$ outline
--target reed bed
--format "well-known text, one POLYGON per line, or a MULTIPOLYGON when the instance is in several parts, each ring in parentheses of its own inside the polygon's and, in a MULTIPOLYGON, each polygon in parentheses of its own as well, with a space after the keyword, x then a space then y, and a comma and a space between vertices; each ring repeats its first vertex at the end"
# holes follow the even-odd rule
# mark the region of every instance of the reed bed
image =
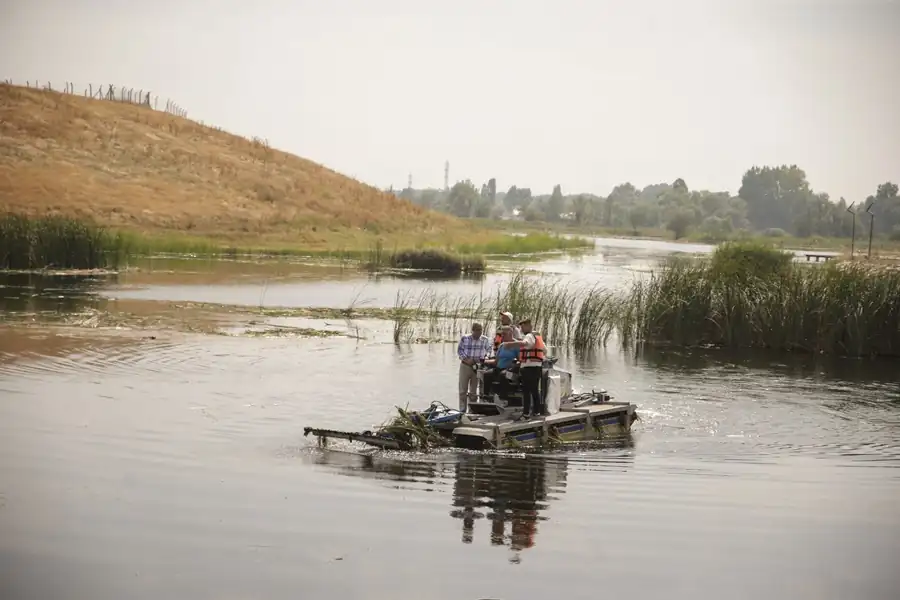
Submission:
POLYGON ((435 248, 407 249, 387 252, 379 242, 369 253, 364 265, 369 271, 378 271, 388 269, 399 269, 452 275, 482 273, 486 270, 486 264, 483 256, 460 254, 435 248))
POLYGON ((580 287, 519 271, 493 296, 459 297, 428 292, 416 295, 399 293, 393 314, 395 343, 414 339, 451 340, 468 331, 472 322, 483 322, 487 335, 491 335, 500 310, 510 310, 516 317, 529 316, 551 346, 567 346, 582 352, 605 346, 614 333, 625 348, 637 351, 644 345, 708 346, 732 348, 753 348, 853 356, 900 356, 900 271, 844 263, 809 266, 794 262, 789 254, 754 243, 732 243, 721 246, 709 259, 673 259, 620 294, 597 287, 580 287))
POLYGON ((900 272, 854 264, 833 264, 810 266, 793 263, 790 254, 752 244, 730 244, 719 248, 708 260, 672 261, 643 281, 636 282, 621 304, 618 327, 627 343, 670 344, 681 346, 714 346, 734 348, 754 348, 852 356, 900 356, 900 272))
POLYGON ((522 270, 513 274, 509 283, 494 296, 473 295, 469 297, 438 293, 430 290, 415 294, 399 292, 394 306, 394 342, 401 343, 415 339, 448 340, 468 331, 474 321, 484 324, 486 334, 492 335, 500 310, 508 310, 518 317, 529 316, 549 343, 556 345, 574 344, 583 347, 605 344, 614 329, 619 304, 613 293, 597 288, 582 289, 567 285, 563 282, 534 277, 522 270))
POLYGON ((127 253, 127 240, 121 235, 112 233, 101 226, 88 222, 57 216, 30 218, 15 214, 0 215, 0 269, 15 270, 27 270, 48 268, 73 269, 117 268, 120 261, 127 253))

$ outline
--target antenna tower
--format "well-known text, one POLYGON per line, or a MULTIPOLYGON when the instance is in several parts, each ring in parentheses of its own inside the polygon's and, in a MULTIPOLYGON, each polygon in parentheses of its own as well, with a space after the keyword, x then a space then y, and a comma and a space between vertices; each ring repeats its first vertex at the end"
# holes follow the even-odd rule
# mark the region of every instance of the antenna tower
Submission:
POLYGON ((449 191, 449 161, 445 161, 444 178, 444 187, 445 191, 449 191))

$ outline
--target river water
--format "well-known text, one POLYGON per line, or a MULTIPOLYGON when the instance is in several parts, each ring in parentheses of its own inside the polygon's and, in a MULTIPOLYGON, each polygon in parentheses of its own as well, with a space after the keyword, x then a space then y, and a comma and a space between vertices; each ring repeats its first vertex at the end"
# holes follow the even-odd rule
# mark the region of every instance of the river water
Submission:
MULTIPOLYGON (((455 401, 456 364, 453 344, 393 345, 389 335, 365 339, 252 337, 43 326, 0 326, 0 598, 24 598, 310 598, 417 599, 595 597, 890 599, 900 598, 900 394, 896 363, 701 351, 657 351, 630 358, 612 348, 587 356, 561 353, 579 389, 606 387, 616 398, 636 402, 641 418, 631 435, 594 448, 535 455, 444 452, 416 456, 362 451, 350 444, 323 451, 301 435, 303 425, 362 430, 385 420, 395 406, 425 407, 431 400, 455 401)), ((166 311, 166 300, 271 306, 391 306, 399 290, 418 288, 469 294, 489 293, 513 265, 503 264, 483 281, 369 278, 336 266, 159 260, 137 273, 77 282, 70 278, 7 277, 1 290, 6 315, 42 309, 62 313, 90 306, 113 310, 120 302, 145 302, 166 311)), ((600 242, 595 253, 575 258, 553 258, 529 266, 574 282, 619 287, 673 251, 709 251, 680 245, 618 240, 600 242)))

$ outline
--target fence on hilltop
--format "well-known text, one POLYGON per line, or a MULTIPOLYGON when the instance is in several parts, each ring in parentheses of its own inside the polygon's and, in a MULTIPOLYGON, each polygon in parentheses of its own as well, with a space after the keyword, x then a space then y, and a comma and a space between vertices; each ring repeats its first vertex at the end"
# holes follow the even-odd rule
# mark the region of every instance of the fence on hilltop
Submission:
MULTIPOLYGON (((267 139, 254 136, 250 137, 230 132, 219 126, 211 125, 201 120, 189 118, 186 110, 170 99, 164 99, 160 109, 160 98, 149 91, 121 86, 117 87, 111 84, 94 86, 90 84, 79 94, 74 83, 65 81, 63 87, 54 89, 52 82, 41 82, 36 80, 24 82, 26 88, 42 90, 65 94, 82 95, 87 98, 138 105, 194 121, 200 125, 220 132, 229 133, 248 140, 253 144, 264 149, 267 153, 271 148, 267 139)), ((16 85, 12 80, 7 78, 0 82, 7 85, 16 85)))
MULTIPOLYGON (((104 85, 93 86, 93 84, 88 84, 79 95, 89 98, 140 105, 156 110, 160 110, 160 100, 158 95, 153 95, 151 91, 145 91, 141 89, 129 88, 124 86, 104 85)), ((38 89, 66 94, 77 94, 75 84, 71 82, 64 82, 63 88, 54 88, 51 82, 41 82, 36 80, 24 82, 26 88, 38 89)), ((162 112, 185 118, 189 118, 186 110, 170 99, 163 99, 162 112)), ((15 85, 11 79, 7 79, 2 82, 9 85, 15 85)))

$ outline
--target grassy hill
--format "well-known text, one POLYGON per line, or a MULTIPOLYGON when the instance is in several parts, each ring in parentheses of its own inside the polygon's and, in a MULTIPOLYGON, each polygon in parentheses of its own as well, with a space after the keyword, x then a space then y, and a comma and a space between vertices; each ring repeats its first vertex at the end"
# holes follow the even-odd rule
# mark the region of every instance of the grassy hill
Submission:
POLYGON ((313 162, 225 132, 143 106, 1 84, 0 89, 0 212, 10 211, 35 216, 53 214, 92 219, 101 224, 154 236, 200 236, 235 244, 286 245, 314 249, 367 247, 380 237, 388 244, 411 247, 422 242, 447 245, 471 237, 471 224, 411 204, 313 162))

